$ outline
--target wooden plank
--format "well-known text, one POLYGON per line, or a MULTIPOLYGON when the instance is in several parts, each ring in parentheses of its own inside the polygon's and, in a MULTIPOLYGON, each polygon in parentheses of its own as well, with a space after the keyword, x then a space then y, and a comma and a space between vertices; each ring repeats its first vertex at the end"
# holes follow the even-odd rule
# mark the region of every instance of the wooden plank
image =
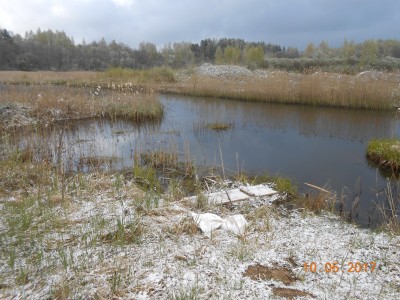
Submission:
POLYGON ((315 185, 308 183, 305 182, 304 184, 310 187, 326 193, 330 193, 331 192, 327 190, 315 185))

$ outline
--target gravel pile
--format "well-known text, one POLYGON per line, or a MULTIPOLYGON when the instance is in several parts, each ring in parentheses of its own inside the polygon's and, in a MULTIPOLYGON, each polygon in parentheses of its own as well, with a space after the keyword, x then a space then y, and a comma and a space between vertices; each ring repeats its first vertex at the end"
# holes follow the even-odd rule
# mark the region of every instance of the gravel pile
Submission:
POLYGON ((199 75, 208 77, 223 78, 229 79, 234 78, 239 78, 244 77, 253 76, 253 72, 246 68, 241 66, 231 65, 214 65, 207 63, 206 63, 195 69, 196 73, 199 75))

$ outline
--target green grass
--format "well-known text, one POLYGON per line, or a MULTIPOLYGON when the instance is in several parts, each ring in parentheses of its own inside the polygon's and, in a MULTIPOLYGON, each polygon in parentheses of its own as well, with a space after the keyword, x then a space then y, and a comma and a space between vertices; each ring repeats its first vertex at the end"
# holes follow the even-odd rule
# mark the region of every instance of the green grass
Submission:
POLYGON ((376 139, 370 141, 367 146, 366 152, 367 158, 376 163, 379 167, 391 170, 392 172, 397 173, 400 171, 400 140, 396 139, 376 139))

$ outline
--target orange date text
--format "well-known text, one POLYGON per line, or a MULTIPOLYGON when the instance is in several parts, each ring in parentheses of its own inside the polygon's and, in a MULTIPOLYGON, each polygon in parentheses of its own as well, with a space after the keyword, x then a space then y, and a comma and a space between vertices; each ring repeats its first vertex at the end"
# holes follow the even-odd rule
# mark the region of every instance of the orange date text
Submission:
POLYGON ((309 272, 313 273, 320 272, 333 273, 344 272, 353 273, 368 272, 373 273, 377 266, 377 262, 350 262, 342 264, 338 262, 334 261, 335 262, 326 262, 322 264, 318 264, 315 262, 305 262, 303 265, 305 273, 309 272))

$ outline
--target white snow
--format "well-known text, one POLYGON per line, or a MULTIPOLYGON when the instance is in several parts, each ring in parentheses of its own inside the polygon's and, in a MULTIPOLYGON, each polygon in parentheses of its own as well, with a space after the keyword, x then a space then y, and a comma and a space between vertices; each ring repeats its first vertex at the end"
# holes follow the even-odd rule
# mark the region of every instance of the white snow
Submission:
POLYGON ((118 193, 100 189, 83 192, 73 199, 70 205, 50 207, 51 212, 60 216, 60 226, 48 232, 45 225, 38 224, 40 235, 30 235, 28 231, 21 237, 25 247, 17 249, 14 266, 10 266, 11 248, 19 241, 16 237, 5 233, 8 229, 9 212, 4 204, 0 209, 0 221, 2 225, 0 250, 0 299, 17 299, 21 298, 38 299, 54 298, 64 291, 70 299, 102 298, 107 299, 167 299, 172 297, 207 299, 280 299, 272 294, 274 288, 287 288, 308 292, 318 299, 400 299, 400 237, 358 228, 342 221, 336 216, 326 213, 317 216, 301 211, 289 211, 280 206, 273 208, 268 204, 281 195, 264 196, 234 203, 234 207, 210 206, 206 211, 194 211, 192 215, 198 224, 210 220, 203 231, 211 233, 208 239, 204 234, 186 231, 182 221, 191 216, 188 208, 174 203, 150 210, 138 215, 134 209, 139 196, 133 193, 127 184, 118 193), (278 280, 253 280, 242 275, 248 267, 257 264, 270 267, 284 267, 292 271, 298 279, 288 287, 278 280), (117 243, 109 241, 109 236, 117 231, 119 223, 130 224, 139 220, 143 227, 140 243, 117 243), (348 272, 350 264, 367 263, 366 272, 348 272), (335 262, 340 266, 340 272, 330 274, 323 269, 326 264, 335 262), (314 261, 317 267, 316 273, 305 270, 304 264, 310 265, 314 261), (21 282, 21 269, 28 274, 27 284, 21 282), (377 264, 373 273, 370 266, 373 262, 377 264), (63 267, 63 259, 67 266, 63 267))

